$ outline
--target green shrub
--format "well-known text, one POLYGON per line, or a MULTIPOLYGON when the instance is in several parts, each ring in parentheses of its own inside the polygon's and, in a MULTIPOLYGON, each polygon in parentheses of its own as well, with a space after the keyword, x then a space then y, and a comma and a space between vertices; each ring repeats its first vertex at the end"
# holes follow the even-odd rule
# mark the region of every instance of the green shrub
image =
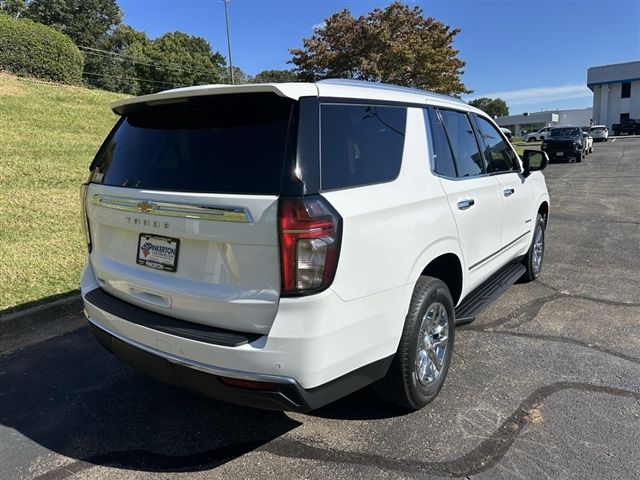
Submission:
POLYGON ((16 19, 0 13, 0 69, 22 76, 28 76, 68 84, 77 84, 81 82, 84 58, 80 51, 69 37, 51 27, 25 19, 16 19))

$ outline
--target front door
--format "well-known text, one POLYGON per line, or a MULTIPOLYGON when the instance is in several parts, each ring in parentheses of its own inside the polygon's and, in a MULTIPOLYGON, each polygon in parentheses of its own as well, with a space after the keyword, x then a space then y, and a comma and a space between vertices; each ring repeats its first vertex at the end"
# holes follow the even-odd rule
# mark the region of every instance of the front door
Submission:
POLYGON ((500 267, 527 250, 530 242, 535 220, 532 216, 533 193, 529 182, 526 182, 520 171, 520 165, 516 155, 510 143, 490 121, 480 116, 475 116, 475 121, 489 170, 499 185, 502 207, 502 224, 500 244, 500 252, 495 257, 500 267))

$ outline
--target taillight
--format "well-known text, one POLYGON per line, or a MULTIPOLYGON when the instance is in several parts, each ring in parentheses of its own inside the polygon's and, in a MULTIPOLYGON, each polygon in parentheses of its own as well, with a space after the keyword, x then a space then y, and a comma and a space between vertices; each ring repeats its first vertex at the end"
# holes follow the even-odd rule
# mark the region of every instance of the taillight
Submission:
POLYGON ((282 284, 281 293, 284 297, 316 293, 327 288, 332 282, 337 268, 340 240, 341 217, 322 196, 281 198, 279 206, 279 224, 282 284))
POLYGON ((87 182, 81 185, 80 195, 81 205, 81 220, 87 248, 89 254, 92 250, 92 246, 90 230, 86 207, 88 186, 90 184, 87 182))

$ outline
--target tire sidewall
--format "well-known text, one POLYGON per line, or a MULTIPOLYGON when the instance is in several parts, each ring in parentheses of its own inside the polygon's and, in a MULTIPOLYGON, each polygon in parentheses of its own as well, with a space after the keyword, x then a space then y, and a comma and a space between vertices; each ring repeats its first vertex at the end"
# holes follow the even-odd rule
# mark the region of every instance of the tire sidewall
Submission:
POLYGON ((409 388, 415 404, 419 407, 425 405, 430 402, 435 398, 442 387, 446 378, 451 361, 455 338, 455 317, 453 301, 447 287, 439 287, 432 290, 422 299, 420 308, 417 314, 412 320, 412 343, 409 352, 409 357, 408 361, 410 366, 408 374, 409 388), (447 350, 444 359, 444 366, 439 378, 427 387, 423 386, 419 381, 417 375, 415 360, 417 352, 417 341, 423 317, 430 306, 437 301, 446 307, 448 317, 449 327, 447 350))
POLYGON ((528 263, 527 267, 530 272, 531 280, 535 280, 539 276, 542 269, 542 265, 544 264, 544 257, 546 245, 546 240, 545 223, 543 217, 538 213, 536 221, 536 227, 534 231, 532 240, 528 255, 528 263), (542 258, 539 272, 535 272, 533 265, 533 261, 534 245, 536 235, 539 228, 543 229, 542 230, 542 237, 543 247, 542 258))

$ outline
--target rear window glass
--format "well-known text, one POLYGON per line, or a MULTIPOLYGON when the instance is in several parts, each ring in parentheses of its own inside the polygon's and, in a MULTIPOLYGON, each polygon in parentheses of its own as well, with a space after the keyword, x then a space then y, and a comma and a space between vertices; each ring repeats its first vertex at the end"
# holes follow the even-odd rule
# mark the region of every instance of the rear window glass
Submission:
POLYGON ((482 174, 485 169, 483 158, 479 150, 472 127, 466 114, 461 112, 446 110, 440 110, 450 144, 453 150, 457 171, 459 177, 468 177, 482 174))
POLYGON ((152 107, 129 113, 101 149, 94 163, 97 170, 93 177, 107 185, 158 190, 252 194, 279 194, 284 159, 290 139, 289 128, 294 102, 271 94, 242 94, 197 99, 172 105, 152 107))
POLYGON ((334 105, 321 106, 321 181, 323 190, 327 190, 392 181, 398 176, 401 166, 404 143, 407 111, 405 107, 397 107, 366 105, 334 105))
POLYGON ((453 178, 457 175, 451 150, 441 119, 435 109, 428 109, 429 121, 431 130, 434 165, 434 171, 438 174, 453 178))

